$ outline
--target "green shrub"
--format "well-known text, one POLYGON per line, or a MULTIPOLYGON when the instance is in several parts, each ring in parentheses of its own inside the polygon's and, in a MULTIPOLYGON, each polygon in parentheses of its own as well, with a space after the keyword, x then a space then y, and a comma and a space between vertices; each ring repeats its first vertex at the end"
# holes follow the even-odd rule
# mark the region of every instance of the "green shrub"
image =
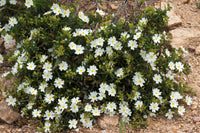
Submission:
POLYGON ((9 44, 14 38, 17 43, 17 48, 8 60, 14 64, 11 71, 4 73, 4 76, 9 77, 13 76, 17 77, 15 88, 5 94, 9 96, 6 101, 20 111, 22 116, 34 119, 40 119, 42 127, 37 130, 48 132, 51 128, 52 131, 76 128, 82 123, 84 127, 91 128, 94 121, 100 114, 104 113, 112 115, 116 114, 120 114, 124 122, 134 121, 146 119, 148 115, 165 114, 170 120, 174 113, 182 115, 185 111, 182 100, 186 98, 186 103, 190 106, 191 100, 190 96, 183 97, 183 93, 186 88, 182 83, 177 82, 174 78, 175 74, 188 74, 190 68, 189 64, 181 62, 185 51, 183 48, 174 48, 170 47, 167 34, 164 30, 167 25, 168 18, 166 14, 167 10, 155 10, 151 7, 146 8, 138 18, 136 23, 132 23, 121 19, 116 23, 112 23, 113 18, 110 14, 103 18, 98 12, 91 12, 86 15, 82 11, 77 12, 75 6, 66 7, 55 4, 51 5, 46 0, 44 3, 39 0, 35 0, 31 6, 25 6, 23 2, 19 5, 13 5, 7 4, 2 7, 1 14, 7 15, 7 11, 15 16, 2 21, 2 29, 1 33, 4 40, 9 44), (18 10, 19 14, 14 14, 11 10, 18 10), (4 28, 8 23, 9 29, 4 28))

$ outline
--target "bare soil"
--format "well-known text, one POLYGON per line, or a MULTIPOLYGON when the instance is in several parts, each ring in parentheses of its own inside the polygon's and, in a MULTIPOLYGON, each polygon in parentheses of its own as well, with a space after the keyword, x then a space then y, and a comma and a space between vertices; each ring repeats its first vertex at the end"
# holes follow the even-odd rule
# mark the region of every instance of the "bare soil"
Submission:
MULTIPOLYGON (((149 117, 147 121, 148 125, 145 129, 134 129, 127 126, 125 133, 143 133, 145 132, 152 133, 200 133, 200 121, 195 120, 196 117, 200 116, 200 59, 200 55, 195 52, 196 48, 200 46, 200 36, 195 34, 190 36, 187 35, 183 36, 178 36, 172 39, 172 45, 179 47, 182 45, 185 49, 189 51, 189 55, 187 61, 189 61, 193 67, 192 72, 187 76, 182 75, 180 78, 186 82, 189 87, 192 87, 195 92, 192 96, 193 100, 192 106, 186 107, 186 111, 183 117, 179 116, 175 116, 172 120, 169 120, 163 116, 149 117), (183 42, 179 43, 174 39, 183 40, 183 42)), ((180 16, 182 20, 182 25, 174 28, 178 29, 182 29, 189 30, 197 32, 200 32, 200 9, 196 9, 195 0, 191 0, 185 3, 181 2, 186 0, 161 0, 164 1, 170 2, 175 10, 176 14, 180 16)), ((37 132, 37 129, 38 123, 28 123, 27 120, 21 119, 16 122, 10 125, 0 121, 0 133, 32 133, 37 132)), ((103 130, 96 124, 92 130, 87 129, 83 128, 79 128, 79 133, 114 133, 119 132, 119 126, 113 127, 108 128, 110 129, 103 130)), ((121 1, 119 0, 110 0, 111 3, 107 0, 104 1, 103 6, 99 6, 99 8, 110 13, 116 13, 118 9, 110 8, 105 7, 113 4, 118 7, 121 1)), ((81 4, 80 9, 85 11, 94 10, 95 8, 95 3, 90 0, 81 0, 81 4)), ((154 0, 147 4, 153 6, 160 3, 154 0)), ((131 2, 127 4, 128 8, 134 8, 131 2)), ((0 70, 6 71, 5 65, 4 68, 1 66, 0 70)), ((4 85, 4 82, 1 82, 0 85, 4 85)), ((128 11, 127 15, 130 15, 130 12, 128 11)))

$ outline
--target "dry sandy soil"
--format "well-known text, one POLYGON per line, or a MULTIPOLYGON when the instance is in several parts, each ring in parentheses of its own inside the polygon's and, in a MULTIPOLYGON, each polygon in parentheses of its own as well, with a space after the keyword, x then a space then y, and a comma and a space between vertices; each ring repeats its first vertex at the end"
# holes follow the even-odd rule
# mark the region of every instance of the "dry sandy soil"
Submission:
MULTIPOLYGON (((179 77, 186 82, 189 87, 192 87, 195 92, 193 96, 193 101, 192 106, 187 107, 184 116, 180 117, 181 116, 175 116, 172 120, 168 120, 163 116, 159 116, 155 118, 150 116, 147 121, 148 125, 145 129, 134 129, 127 127, 124 132, 137 133, 141 133, 145 132, 152 133, 199 133, 200 131, 200 72, 200 15, 200 9, 197 9, 195 5, 195 0, 191 1, 185 0, 162 0, 162 2, 169 2, 172 4, 174 13, 180 18, 181 23, 177 25, 170 29, 170 32, 172 36, 171 43, 174 46, 179 47, 182 45, 185 49, 189 51, 188 57, 187 57, 186 61, 188 61, 192 64, 193 68, 191 74, 188 76, 184 76, 179 77)), ((10 125, 0 121, 0 133, 32 133, 37 131, 35 127, 36 127, 37 123, 27 124, 27 120, 18 120, 18 121, 10 125)), ((79 133, 112 133, 119 132, 119 125, 115 126, 109 126, 103 129, 97 123, 92 130, 81 128, 79 129, 79 133)), ((87 4, 91 1, 89 0, 82 1, 83 3, 81 7, 84 11, 89 5, 92 10, 94 4, 87 4)), ((120 1, 116 1, 112 0, 115 7, 119 5, 120 1)), ((109 8, 109 12, 115 12, 118 10, 113 8, 109 8)), ((160 6, 159 3, 155 4, 154 1, 149 4, 160 6)), ((107 3, 104 4, 107 5, 107 3)), ((99 7, 102 8, 104 7, 99 7)))

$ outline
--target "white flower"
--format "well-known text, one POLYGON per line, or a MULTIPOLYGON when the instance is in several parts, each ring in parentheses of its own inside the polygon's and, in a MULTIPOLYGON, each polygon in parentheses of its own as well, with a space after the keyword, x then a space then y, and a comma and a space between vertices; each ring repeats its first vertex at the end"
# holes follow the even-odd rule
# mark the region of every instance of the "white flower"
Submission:
POLYGON ((134 40, 135 41, 131 40, 128 42, 128 47, 129 47, 133 50, 138 47, 138 45, 136 41, 134 40))
POLYGON ((47 102, 49 104, 54 101, 54 95, 52 94, 45 94, 45 99, 44 97, 45 102, 47 102))
POLYGON ((96 41, 97 45, 103 47, 103 44, 105 40, 104 39, 100 37, 101 38, 96 39, 96 41))
POLYGON ((148 52, 150 53, 146 54, 146 61, 149 63, 154 63, 156 61, 157 57, 153 52, 148 52))
POLYGON ((90 44, 91 48, 96 48, 98 43, 97 40, 97 39, 94 40, 90 42, 91 46, 90 44))
POLYGON ((177 100, 170 100, 170 107, 173 108, 177 108, 178 104, 177 100))
POLYGON ((4 38, 4 41, 8 44, 12 42, 13 41, 13 37, 10 35, 6 34, 3 38, 4 38))
POLYGON ((137 32, 136 35, 134 35, 133 39, 136 40, 138 40, 141 36, 141 32, 137 32))
POLYGON ((127 39, 131 36, 126 32, 122 32, 124 33, 121 33, 121 38, 126 38, 127 39))
POLYGON ((121 50, 122 48, 122 43, 117 41, 114 46, 113 48, 116 50, 121 50))
POLYGON ((104 97, 106 97, 105 93, 100 92, 99 95, 98 99, 101 100, 103 100, 104 97))
POLYGON ((179 92, 172 92, 170 96, 171 99, 174 100, 178 100, 183 98, 183 96, 181 96, 179 92))
POLYGON ((13 26, 18 23, 17 19, 15 17, 11 17, 9 20, 9 25, 12 26, 13 26))
POLYGON ((79 97, 75 97, 71 99, 72 104, 76 104, 82 101, 79 100, 79 97))
POLYGON ((59 70, 62 71, 66 71, 68 68, 68 66, 67 62, 63 61, 59 64, 59 70))
POLYGON ((173 113, 170 108, 169 110, 165 115, 168 119, 172 119, 174 111, 173 113))
POLYGON ((27 106, 28 109, 32 109, 32 108, 34 104, 35 103, 28 103, 27 106))
POLYGON ((154 88, 152 91, 154 96, 158 98, 160 97, 161 93, 159 89, 158 88, 154 88))
POLYGON ((143 106, 143 102, 141 101, 136 101, 135 106, 136 109, 141 108, 143 106))
POLYGON ((108 56, 112 55, 113 52, 112 47, 108 46, 107 48, 106 46, 106 52, 108 55, 108 56))
POLYGON ((143 81, 145 80, 141 77, 134 76, 133 79, 133 81, 135 85, 139 85, 140 87, 144 86, 145 81, 143 81))
POLYGON ((90 112, 92 109, 92 108, 91 104, 89 104, 87 103, 84 109, 85 109, 86 112, 90 112))
POLYGON ((45 55, 42 55, 41 59, 40 57, 40 62, 45 62, 45 60, 49 57, 45 55))
POLYGON ((4 59, 4 58, 0 53, 0 63, 3 63, 4 59))
POLYGON ((165 76, 171 80, 174 80, 174 76, 170 73, 167 73, 165 76))
POLYGON ((83 66, 79 66, 76 71, 78 73, 81 75, 85 72, 85 67, 83 66))
POLYGON ((13 96, 8 96, 10 97, 6 98, 6 103, 7 101, 8 105, 10 105, 14 106, 16 103, 16 98, 11 97, 13 96))
POLYGON ((176 70, 177 68, 179 72, 182 72, 184 67, 184 65, 180 62, 176 62, 175 64, 176 66, 176 70))
POLYGON ((84 127, 89 128, 91 129, 92 127, 92 120, 89 119, 91 118, 87 118, 82 120, 83 124, 84 127))
MULTIPOLYGON (((61 114, 66 107, 64 107, 64 109, 59 107, 55 107, 55 110, 56 114, 59 114, 57 115, 61 114)), ((63 103, 63 105, 64 105, 64 104, 63 103)))
POLYGON ((31 8, 29 7, 33 6, 33 1, 31 0, 27 0, 25 1, 25 5, 27 8, 31 8))
POLYGON ((77 120, 73 119, 74 120, 69 120, 68 123, 69 123, 69 127, 70 129, 75 128, 76 128, 77 122, 78 124, 77 120))
POLYGON ((3 28, 3 30, 4 28, 6 32, 10 31, 11 26, 9 24, 5 24, 3 28))
POLYGON ((66 103, 68 100, 64 97, 60 98, 62 99, 58 99, 58 104, 61 105, 66 104, 66 103))
POLYGON ((102 16, 106 15, 104 14, 106 13, 102 10, 98 9, 95 11, 100 14, 102 16))
POLYGON ((123 69, 121 68, 119 68, 115 73, 117 77, 122 77, 123 75, 123 69))
POLYGON ((34 70, 36 66, 33 62, 29 62, 31 63, 27 63, 27 69, 30 70, 34 70))
POLYGON ((89 74, 87 75, 94 75, 95 76, 97 72, 98 69, 97 68, 95 65, 90 66, 87 70, 87 71, 89 74))
POLYGON ((47 110, 47 112, 46 110, 44 116, 45 120, 53 119, 55 117, 55 113, 52 111, 47 110))
POLYGON ((161 35, 159 34, 155 34, 152 38, 155 44, 156 43, 160 43, 161 37, 161 35))
POLYGON ((72 29, 69 27, 64 26, 66 27, 62 28, 62 30, 66 31, 70 31, 72 29))
POLYGON ((84 52, 83 53, 84 47, 80 45, 76 45, 75 54, 80 55, 78 54, 83 54, 84 52))
POLYGON ((133 99, 135 100, 139 100, 137 99, 141 98, 140 94, 141 96, 140 92, 136 91, 133 99))
POLYGON ((78 104, 73 104, 73 102, 70 106, 70 110, 74 113, 75 113, 79 111, 79 109, 77 105, 78 104))
POLYGON ((148 21, 147 18, 143 18, 138 22, 141 24, 146 25, 148 21))
POLYGON ((52 71, 52 64, 47 62, 43 65, 44 72, 45 71, 49 71, 47 72, 52 71))
POLYGON ((33 117, 40 117, 41 115, 41 111, 37 109, 34 109, 32 112, 33 117))
POLYGON ((100 56, 102 56, 104 52, 104 49, 100 48, 97 48, 95 51, 95 56, 94 54, 95 57, 100 56))
POLYGON ((44 79, 46 80, 44 81, 48 81, 53 78, 52 72, 48 71, 44 71, 43 76, 42 74, 43 78, 44 79))
POLYGON ((158 103, 154 102, 156 103, 152 102, 149 107, 150 111, 151 109, 153 113, 154 111, 154 113, 159 110, 159 108, 158 103))
POLYGON ((70 49, 72 50, 76 50, 76 44, 74 42, 70 42, 69 45, 70 49))
POLYGON ((155 74, 153 78, 153 79, 156 83, 157 84, 162 83, 162 80, 160 75, 159 74, 155 74))
POLYGON ((191 105, 192 101, 192 98, 188 96, 186 96, 185 99, 185 101, 187 105, 191 105))
POLYGON ((173 62, 169 62, 168 67, 169 65, 170 70, 175 70, 175 64, 173 62))
POLYGON ((6 0, 1 0, 0 2, 0 6, 4 6, 6 4, 6 0))
POLYGON ((106 109, 110 112, 114 112, 112 111, 116 110, 117 106, 115 105, 117 104, 113 102, 109 102, 106 107, 106 109))
POLYGON ((182 114, 186 111, 185 110, 184 106, 179 106, 178 108, 178 112, 180 115, 184 115, 182 114))
POLYGON ((64 9, 60 10, 62 11, 62 17, 69 17, 70 13, 70 10, 69 9, 65 10, 64 9))
POLYGON ((111 84, 108 90, 108 95, 109 95, 114 97, 116 94, 116 90, 114 88, 114 84, 111 84))
POLYGON ((59 78, 57 78, 56 80, 55 78, 54 85, 55 87, 59 88, 63 88, 64 82, 65 81, 59 78))
POLYGON ((94 108, 92 111, 93 116, 100 116, 100 110, 98 108, 94 108))
POLYGON ((116 37, 114 35, 112 38, 111 36, 108 40, 108 45, 112 46, 113 48, 114 46, 117 42, 116 37))
POLYGON ((170 56, 170 52, 167 48, 165 51, 165 53, 169 58, 170 56))
POLYGON ((89 18, 87 16, 83 16, 82 21, 87 22, 85 23, 89 23, 89 18))
POLYGON ((92 91, 94 92, 90 92, 90 94, 88 98, 89 100, 90 98, 91 102, 97 101, 98 100, 97 93, 96 91, 92 91))
POLYGON ((45 92, 45 88, 49 87, 47 86, 49 85, 45 82, 46 83, 41 83, 39 86, 39 88, 41 92, 45 92))
POLYGON ((142 50, 140 50, 140 54, 142 58, 146 61, 146 51, 142 50))
POLYGON ((37 89, 36 89, 32 87, 29 88, 29 93, 33 95, 37 95, 37 89))
POLYGON ((128 116, 123 116, 122 119, 123 122, 128 123, 129 123, 130 119, 128 116))
POLYGON ((99 92, 104 93, 107 91, 108 91, 108 86, 109 88, 108 84, 104 83, 101 83, 100 85, 99 92))
POLYGON ((44 128, 46 133, 47 132, 50 131, 50 126, 52 125, 48 122, 45 122, 44 128))

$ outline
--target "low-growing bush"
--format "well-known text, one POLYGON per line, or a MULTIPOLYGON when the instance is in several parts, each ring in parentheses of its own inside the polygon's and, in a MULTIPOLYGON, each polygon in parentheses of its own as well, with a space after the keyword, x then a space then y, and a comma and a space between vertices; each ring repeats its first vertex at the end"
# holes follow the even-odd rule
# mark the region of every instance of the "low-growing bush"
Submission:
MULTIPOLYGON (((21 112, 21 115, 30 119, 39 119, 43 124, 38 130, 47 132, 52 131, 76 128, 80 125, 91 129, 97 117, 104 113, 110 115, 119 114, 124 122, 128 122, 144 119, 149 115, 154 116, 158 114, 164 114, 170 120, 174 114, 182 115, 185 111, 184 104, 191 105, 191 99, 189 96, 183 97, 186 88, 184 84, 175 80, 174 75, 189 74, 190 65, 182 62, 185 50, 182 48, 175 48, 170 46, 167 34, 164 30, 167 26, 168 18, 166 14, 167 10, 155 10, 151 7, 147 7, 134 23, 121 19, 115 23, 112 23, 113 19, 112 15, 105 15, 103 11, 99 10, 87 14, 76 10, 76 6, 72 6, 68 7, 57 4, 50 5, 48 1, 33 0, 27 0, 19 5, 4 4, 3 5, 1 0, 1 9, 0 13, 6 16, 8 11, 16 17, 9 16, 8 20, 2 19, 1 34, 7 44, 16 39, 17 48, 9 58, 8 61, 14 64, 10 71, 3 74, 8 78, 12 76, 17 77, 14 88, 10 91, 6 91, 8 105, 11 105, 21 112), (20 11, 14 15, 13 10, 20 11), (186 100, 186 103, 181 101, 186 100)), ((0 56, 0 63, 3 63, 3 56, 0 56)))

